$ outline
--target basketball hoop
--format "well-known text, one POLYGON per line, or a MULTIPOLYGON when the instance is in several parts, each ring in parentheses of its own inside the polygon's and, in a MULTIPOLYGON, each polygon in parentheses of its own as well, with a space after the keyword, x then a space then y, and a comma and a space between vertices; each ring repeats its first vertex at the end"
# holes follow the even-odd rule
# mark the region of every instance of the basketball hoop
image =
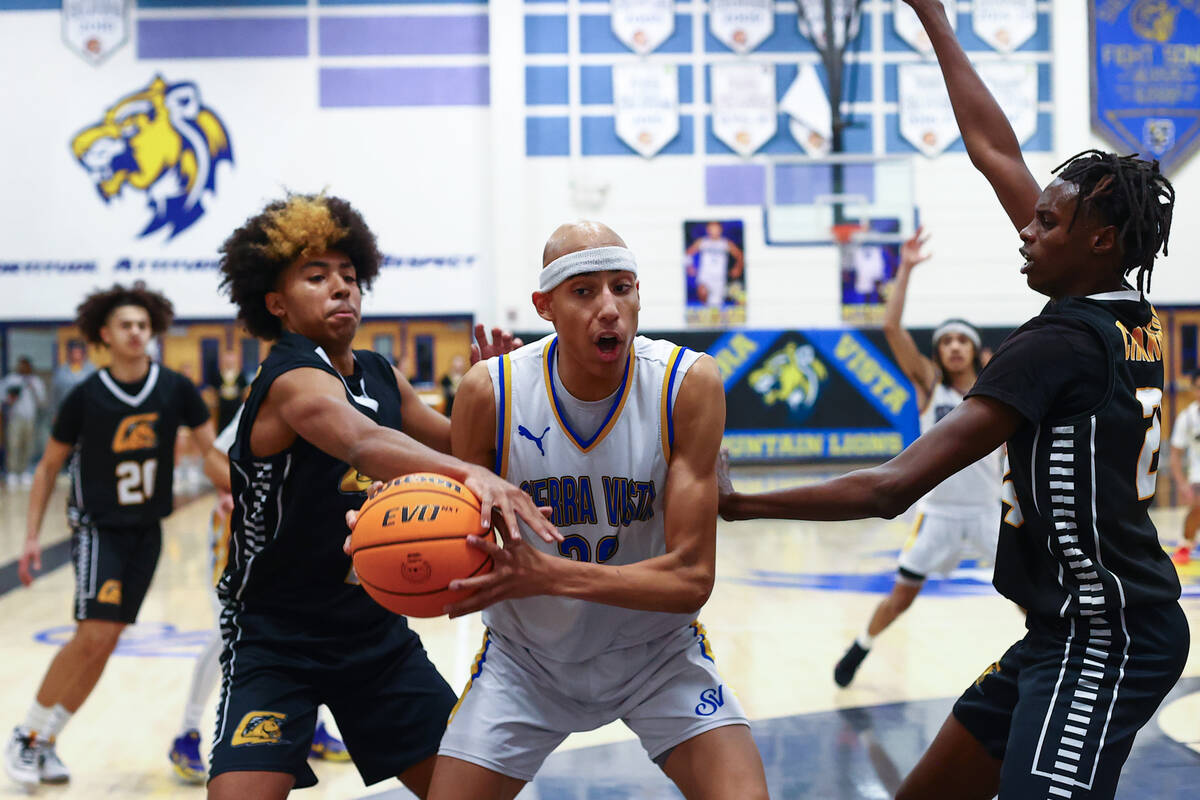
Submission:
POLYGON ((858 223, 837 223, 831 226, 831 232, 839 253, 839 266, 843 273, 854 270, 856 265, 856 256, 861 242, 860 237, 865 230, 864 226, 858 223))
POLYGON ((860 233, 863 229, 862 225, 858 223, 839 223, 831 226, 832 237, 837 243, 839 247, 850 245, 856 234, 860 233))

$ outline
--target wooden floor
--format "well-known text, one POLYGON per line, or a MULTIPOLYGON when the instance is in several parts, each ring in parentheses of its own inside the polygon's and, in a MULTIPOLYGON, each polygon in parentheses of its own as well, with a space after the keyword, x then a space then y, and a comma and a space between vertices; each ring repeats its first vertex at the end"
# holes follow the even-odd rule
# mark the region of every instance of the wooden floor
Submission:
MULTIPOLYGON (((1024 632, 1020 613, 990 588, 987 569, 964 567, 949 580, 932 582, 907 614, 880 638, 851 688, 840 691, 831 680, 832 667, 890 584, 897 552, 908 533, 907 522, 803 523, 762 521, 719 526, 718 583, 701 617, 708 629, 719 667, 752 718, 771 731, 835 711, 855 726, 849 709, 918 708, 936 724, 957 694, 1024 632)), ((161 564, 137 626, 129 630, 94 694, 61 736, 58 752, 73 772, 69 788, 42 787, 40 795, 58 798, 201 798, 204 790, 177 783, 166 759, 167 748, 179 725, 195 652, 212 625, 206 547, 209 496, 182 505, 166 522, 161 564)), ((54 649, 71 632, 72 569, 68 565, 43 576, 31 587, 0 594, 0 727, 21 720, 54 649)), ((886 734, 896 743, 893 768, 880 768, 877 752, 867 752, 855 768, 833 759, 802 767, 830 773, 790 777, 795 760, 764 753, 775 797, 886 797, 927 741, 928 729, 908 735, 900 722, 886 734), (840 787, 819 795, 793 787, 825 785, 840 787)), ((644 791, 587 793, 587 775, 577 772, 578 795, 540 777, 521 797, 677 797, 639 752, 629 748, 630 734, 619 724, 568 739, 563 750, 585 748, 603 760, 596 774, 649 769, 644 791)), ((1172 699, 1146 731, 1175 742, 1172 758, 1191 790, 1155 795, 1160 800, 1199 796, 1200 778, 1200 755, 1200 690, 1172 699)), ((465 620, 413 621, 435 663, 456 689, 464 683, 482 631, 477 615, 465 620)), ((366 789, 350 765, 316 763, 320 784, 298 796, 312 798, 406 797, 393 780, 366 789)), ((0 492, 0 565, 17 556, 24 529, 25 491, 0 492)), ((771 487, 813 478, 796 470, 743 471, 737 478, 745 488, 771 487)), ((1186 609, 1194 631, 1200 632, 1200 566, 1183 570, 1186 609)), ((48 514, 42 540, 48 545, 65 538, 61 486, 48 514)), ((1181 516, 1171 509, 1154 513, 1164 540, 1173 543, 1181 516)), ((1180 690, 1200 683, 1200 648, 1193 647, 1180 690)), ((880 745, 858 726, 849 732, 869 750, 880 745)), ((0 797, 21 796, 0 777, 0 797)), ((570 763, 568 753, 555 755, 546 767, 570 763)), ((205 722, 205 739, 211 729, 211 712, 205 722)))

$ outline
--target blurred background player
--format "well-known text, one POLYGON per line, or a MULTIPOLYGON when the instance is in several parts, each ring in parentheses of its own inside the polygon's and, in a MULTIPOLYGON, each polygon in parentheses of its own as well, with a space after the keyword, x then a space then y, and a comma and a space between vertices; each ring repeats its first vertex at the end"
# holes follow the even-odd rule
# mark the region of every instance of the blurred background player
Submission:
POLYGON ((245 397, 248 386, 236 352, 229 350, 221 352, 218 361, 218 372, 215 385, 210 388, 215 393, 217 426, 218 430, 224 430, 238 412, 245 397))
POLYGON ((430 793, 434 800, 513 798, 566 736, 620 719, 637 734, 645 751, 688 798, 766 798, 763 766, 740 702, 719 676, 698 612, 711 594, 715 570, 716 506, 715 464, 724 423, 724 391, 714 360, 666 341, 637 337, 639 302, 636 262, 622 239, 603 224, 582 222, 559 227, 546 243, 538 290, 532 296, 539 315, 554 325, 556 334, 471 369, 460 387, 452 430, 454 453, 525 487, 537 505, 548 505, 564 539, 552 544, 506 527, 504 549, 475 536, 467 540, 491 555, 497 565, 489 574, 449 584, 475 593, 449 609, 452 617, 482 609, 487 632, 470 680, 454 711, 440 748, 430 793))
POLYGON ((28 486, 32 484, 31 462, 38 448, 36 438, 38 412, 46 403, 46 392, 44 383, 34 372, 31 360, 23 355, 17 361, 16 370, 0 380, 0 389, 7 412, 6 445, 7 484, 10 489, 21 485, 28 486))
POLYGON ((698 238, 688 247, 686 253, 693 261, 692 269, 697 300, 700 304, 715 308, 722 308, 725 304, 729 280, 741 280, 744 265, 743 252, 734 242, 724 236, 722 222, 710 221, 705 227, 706 235, 698 238))
POLYGON ((24 721, 16 726, 5 752, 5 770, 11 779, 26 786, 66 782, 70 775, 56 753, 56 737, 95 687, 124 627, 135 622, 156 568, 161 548, 161 519, 173 511, 173 465, 177 429, 186 425, 204 448, 211 445, 214 433, 207 409, 192 383, 181 375, 151 361, 146 348, 152 336, 165 332, 172 318, 172 305, 164 296, 145 288, 116 286, 89 295, 77 309, 77 325, 89 342, 107 347, 112 362, 75 387, 62 403, 44 454, 36 469, 30 494, 25 545, 19 563, 19 578, 28 587, 41 567, 40 530, 55 480, 69 456, 73 458, 67 519, 72 531, 72 558, 75 568, 74 635, 54 656, 24 721))
POLYGON ((1190 385, 1193 395, 1193 401, 1179 413, 1172 427, 1170 464, 1172 477, 1182 503, 1189 508, 1183 524, 1183 540, 1172 557, 1176 564, 1183 565, 1190 563, 1198 529, 1200 525, 1200 372, 1190 375, 1190 385), (1185 474, 1184 465, 1185 453, 1187 466, 1185 474))
POLYGON ((50 395, 50 409, 52 417, 56 416, 62 403, 72 389, 96 371, 96 367, 88 358, 86 343, 81 340, 73 338, 66 343, 66 360, 56 368, 52 376, 50 395))
MULTIPOLYGON (((909 608, 930 574, 946 574, 966 558, 974 556, 990 561, 994 558, 998 533, 1001 467, 999 453, 971 464, 933 489, 918 505, 912 536, 900 556, 896 580, 889 595, 877 605, 865 630, 855 640, 833 670, 837 685, 847 687, 879 634, 909 608)), ((960 319, 947 320, 933 332, 933 359, 922 356, 909 332, 900 325, 912 269, 930 257, 921 251, 927 240, 920 228, 901 248, 901 259, 885 310, 883 331, 898 365, 912 383, 917 395, 921 433, 925 433, 961 403, 976 379, 979 370, 981 341, 977 328, 960 319)))

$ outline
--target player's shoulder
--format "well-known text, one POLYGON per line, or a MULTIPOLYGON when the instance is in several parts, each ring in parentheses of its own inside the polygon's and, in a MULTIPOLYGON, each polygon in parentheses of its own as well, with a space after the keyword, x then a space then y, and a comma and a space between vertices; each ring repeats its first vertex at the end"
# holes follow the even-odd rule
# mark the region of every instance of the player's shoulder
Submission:
POLYGON ((489 365, 497 365, 506 358, 511 364, 535 363, 540 365, 549 349, 550 344, 555 340, 556 335, 551 333, 512 351, 505 356, 496 356, 488 360, 489 365))
POLYGON ((685 347, 665 339, 654 339, 640 335, 634 338, 633 348, 635 357, 641 362, 649 362, 667 366, 677 355, 695 353, 685 347))

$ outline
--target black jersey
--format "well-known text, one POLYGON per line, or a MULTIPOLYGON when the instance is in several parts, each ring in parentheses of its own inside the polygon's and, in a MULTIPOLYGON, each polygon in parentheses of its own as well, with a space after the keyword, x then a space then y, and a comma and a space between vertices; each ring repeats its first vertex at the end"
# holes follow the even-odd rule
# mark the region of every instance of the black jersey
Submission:
POLYGON ((1014 407, 1027 421, 1008 442, 1000 537, 993 581, 999 592, 1034 613, 1061 616, 1092 616, 1119 608, 1177 600, 1181 593, 1176 571, 1161 546, 1149 514, 1159 460, 1163 379, 1161 326, 1152 306, 1133 290, 1049 302, 1041 314, 1014 332, 1000 347, 967 396, 987 395, 1014 407))
POLYGON ((194 385, 185 376, 152 362, 144 380, 138 384, 123 384, 113 379, 107 369, 100 369, 70 391, 59 410, 51 433, 55 439, 65 444, 76 445, 71 464, 72 489, 69 500, 69 515, 85 515, 90 523, 104 527, 139 526, 153 523, 171 513, 173 506, 173 471, 176 436, 179 426, 197 427, 209 419, 209 412, 194 385))
POLYGON ((314 632, 361 629, 394 617, 371 599, 352 578, 350 558, 341 549, 348 532, 344 514, 363 505, 371 481, 346 463, 326 454, 299 436, 287 450, 257 459, 250 449, 250 436, 256 416, 274 380, 292 369, 316 368, 338 377, 345 386, 347 402, 383 427, 401 428, 401 398, 394 372, 384 357, 369 351, 354 351, 355 367, 353 376, 342 376, 330 363, 323 349, 301 335, 286 332, 272 349, 252 383, 230 452, 232 489, 234 500, 228 562, 217 588, 223 603, 253 613, 280 614, 312 623, 314 632))

